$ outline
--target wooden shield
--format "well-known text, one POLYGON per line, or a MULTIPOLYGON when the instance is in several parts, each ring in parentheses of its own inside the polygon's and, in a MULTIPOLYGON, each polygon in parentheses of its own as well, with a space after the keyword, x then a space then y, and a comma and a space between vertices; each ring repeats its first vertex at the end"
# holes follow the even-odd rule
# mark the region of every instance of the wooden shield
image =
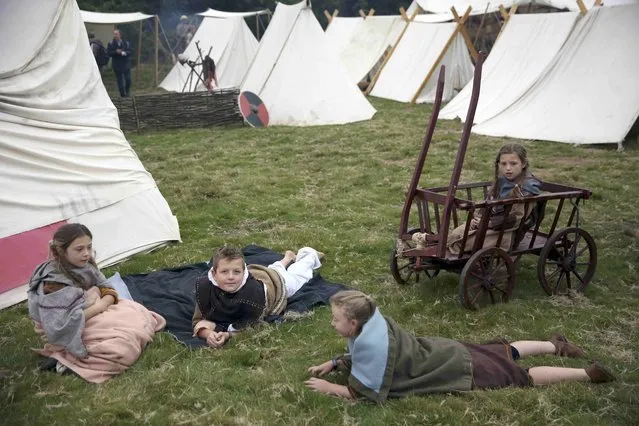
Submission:
POLYGON ((247 123, 251 126, 257 128, 267 127, 269 120, 269 115, 265 105, 257 95, 249 91, 243 91, 238 98, 238 102, 241 113, 247 123))

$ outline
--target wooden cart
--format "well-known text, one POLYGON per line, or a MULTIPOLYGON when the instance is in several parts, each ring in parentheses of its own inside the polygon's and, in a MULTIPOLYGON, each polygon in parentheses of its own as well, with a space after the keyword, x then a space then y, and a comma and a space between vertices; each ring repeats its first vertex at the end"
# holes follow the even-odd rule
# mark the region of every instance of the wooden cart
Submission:
POLYGON ((523 199, 487 200, 491 182, 459 184, 461 172, 479 95, 482 65, 484 57, 481 53, 476 65, 471 100, 450 182, 447 187, 422 188, 419 184, 439 113, 443 89, 445 68, 441 66, 436 99, 427 131, 404 203, 397 239, 390 261, 391 273, 399 284, 419 281, 420 276, 435 277, 441 270, 460 273, 459 300, 468 309, 477 309, 485 305, 507 302, 513 291, 516 277, 516 265, 523 254, 537 254, 537 277, 544 291, 549 295, 566 293, 571 290, 582 292, 593 277, 597 261, 597 251, 593 237, 579 226, 579 204, 592 195, 589 190, 548 182, 541 182, 541 194, 523 199), (505 217, 518 202, 525 204, 525 218, 510 237, 512 243, 505 249, 501 243, 506 229, 492 230, 492 240, 497 233, 495 246, 483 246, 495 206, 500 206, 505 217), (471 250, 453 254, 447 248, 447 240, 450 228, 465 224, 461 246, 465 248, 474 215, 479 210, 483 212, 475 234, 471 250), (413 238, 415 233, 420 233, 417 243, 413 238))

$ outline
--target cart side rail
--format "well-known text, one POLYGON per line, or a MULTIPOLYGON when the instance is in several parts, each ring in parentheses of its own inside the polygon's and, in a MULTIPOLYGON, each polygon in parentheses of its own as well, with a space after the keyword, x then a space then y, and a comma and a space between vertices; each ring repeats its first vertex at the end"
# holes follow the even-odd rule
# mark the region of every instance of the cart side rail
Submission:
MULTIPOLYGON (((489 212, 482 215, 475 236, 472 253, 483 247, 487 231, 494 235, 498 231, 496 246, 500 246, 505 232, 511 232, 516 228, 511 246, 519 249, 518 244, 526 237, 527 250, 537 249, 539 244, 543 244, 546 238, 554 233, 561 221, 562 214, 569 216, 565 221, 567 227, 572 226, 581 200, 592 196, 589 190, 547 182, 541 182, 542 194, 521 199, 516 198, 496 200, 486 200, 485 197, 492 182, 478 182, 459 185, 455 194, 461 196, 453 200, 448 222, 453 229, 463 224, 465 228, 461 247, 465 247, 471 229, 471 222, 480 210, 489 212), (519 225, 493 227, 493 212, 496 207, 501 208, 501 216, 508 217, 513 206, 525 203, 524 218, 519 225), (482 198, 478 202, 473 199, 482 198), (544 237, 538 240, 538 236, 544 237), (550 215, 545 213, 555 213, 550 215)), ((447 242, 442 240, 443 208, 446 202, 445 191, 449 188, 438 187, 416 189, 414 199, 419 218, 419 232, 426 234, 425 238, 427 246, 445 246, 447 242)), ((408 229, 398 235, 400 239, 409 240, 412 236, 408 229)))

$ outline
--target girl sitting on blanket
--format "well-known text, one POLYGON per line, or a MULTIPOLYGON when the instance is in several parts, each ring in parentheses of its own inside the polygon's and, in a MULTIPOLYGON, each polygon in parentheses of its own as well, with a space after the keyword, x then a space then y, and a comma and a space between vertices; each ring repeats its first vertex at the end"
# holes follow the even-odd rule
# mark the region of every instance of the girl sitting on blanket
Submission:
MULTIPOLYGON (((494 182, 489 191, 488 200, 516 198, 523 198, 540 194, 540 182, 530 173, 527 153, 525 148, 519 144, 508 144, 501 147, 496 157, 494 167, 494 182)), ((501 229, 505 228, 501 243, 502 248, 509 249, 514 232, 520 225, 522 220, 528 220, 534 209, 524 203, 515 203, 507 216, 505 212, 505 206, 494 206, 483 246, 488 247, 495 246, 501 229)), ((451 231, 447 241, 447 247, 453 254, 459 254, 462 250, 461 243, 464 235, 465 223, 451 231)), ((463 252, 472 250, 475 239, 475 234, 478 228, 482 212, 476 213, 472 220, 463 252)), ((417 235, 413 237, 418 241, 421 236, 417 235)))
POLYGON ((477 389, 491 389, 511 386, 522 387, 545 385, 562 381, 589 381, 596 383, 613 381, 615 377, 596 360, 587 369, 540 366, 524 370, 513 361, 529 356, 544 354, 573 357, 584 357, 584 351, 566 340, 562 335, 554 334, 549 341, 517 341, 510 344, 506 340, 485 344, 472 344, 439 337, 416 337, 400 328, 393 320, 382 315, 370 297, 358 291, 348 290, 332 295, 331 302, 333 318, 332 323, 338 334, 348 339, 348 353, 308 369, 312 376, 322 376, 337 368, 343 368, 350 372, 347 387, 313 377, 305 382, 308 387, 317 392, 335 395, 350 399, 362 396, 380 403, 391 397, 402 397, 410 394, 443 393, 467 391, 477 389))
MULTIPOLYGON (((87 341, 87 328, 93 325, 91 337, 95 337, 103 343, 109 337, 104 333, 97 337, 95 332, 100 322, 96 317, 102 316, 105 312, 124 302, 124 306, 119 306, 116 315, 121 320, 125 318, 132 335, 139 331, 139 336, 145 335, 142 331, 150 332, 150 338, 165 325, 164 319, 160 316, 150 312, 134 301, 118 301, 118 295, 97 267, 92 246, 92 234, 86 226, 76 223, 63 225, 54 233, 53 238, 49 243, 50 259, 39 265, 35 270, 30 280, 28 294, 29 315, 35 322, 36 330, 45 340, 47 344, 39 353, 47 358, 41 367, 55 369, 61 373, 68 367, 90 381, 101 382, 126 368, 126 356, 118 353, 118 349, 114 348, 113 358, 120 357, 121 365, 114 368, 106 365, 103 358, 102 364, 108 372, 93 374, 84 370, 91 361, 91 350, 87 341), (137 326, 143 330, 135 330, 137 326)), ((108 345, 102 345, 98 351, 101 358, 109 357, 105 352, 108 345)), ((120 341, 124 344, 129 330, 121 329, 120 341)), ((108 327, 113 328, 116 324, 112 323, 108 327)))
POLYGON ((232 333, 260 320, 269 315, 280 315, 286 307, 287 298, 292 296, 313 277, 313 271, 321 266, 320 259, 324 254, 309 247, 301 248, 296 254, 292 251, 286 251, 284 258, 266 267, 259 265, 246 265, 241 250, 233 247, 223 247, 218 249, 211 260, 211 268, 206 276, 200 277, 196 282, 196 301, 192 323, 195 336, 205 340, 209 346, 216 348, 223 346, 230 338, 232 333))

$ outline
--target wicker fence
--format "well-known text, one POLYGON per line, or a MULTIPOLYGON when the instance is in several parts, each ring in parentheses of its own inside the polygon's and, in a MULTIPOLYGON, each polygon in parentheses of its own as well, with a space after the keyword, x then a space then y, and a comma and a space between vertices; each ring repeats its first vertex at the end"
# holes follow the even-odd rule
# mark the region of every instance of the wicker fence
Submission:
POLYGON ((242 123, 243 119, 237 101, 239 93, 239 89, 230 89, 226 90, 217 90, 213 92, 166 93, 137 95, 129 98, 122 98, 112 99, 118 111, 121 129, 125 131, 140 131, 148 129, 158 129, 217 126, 234 123, 242 123))

